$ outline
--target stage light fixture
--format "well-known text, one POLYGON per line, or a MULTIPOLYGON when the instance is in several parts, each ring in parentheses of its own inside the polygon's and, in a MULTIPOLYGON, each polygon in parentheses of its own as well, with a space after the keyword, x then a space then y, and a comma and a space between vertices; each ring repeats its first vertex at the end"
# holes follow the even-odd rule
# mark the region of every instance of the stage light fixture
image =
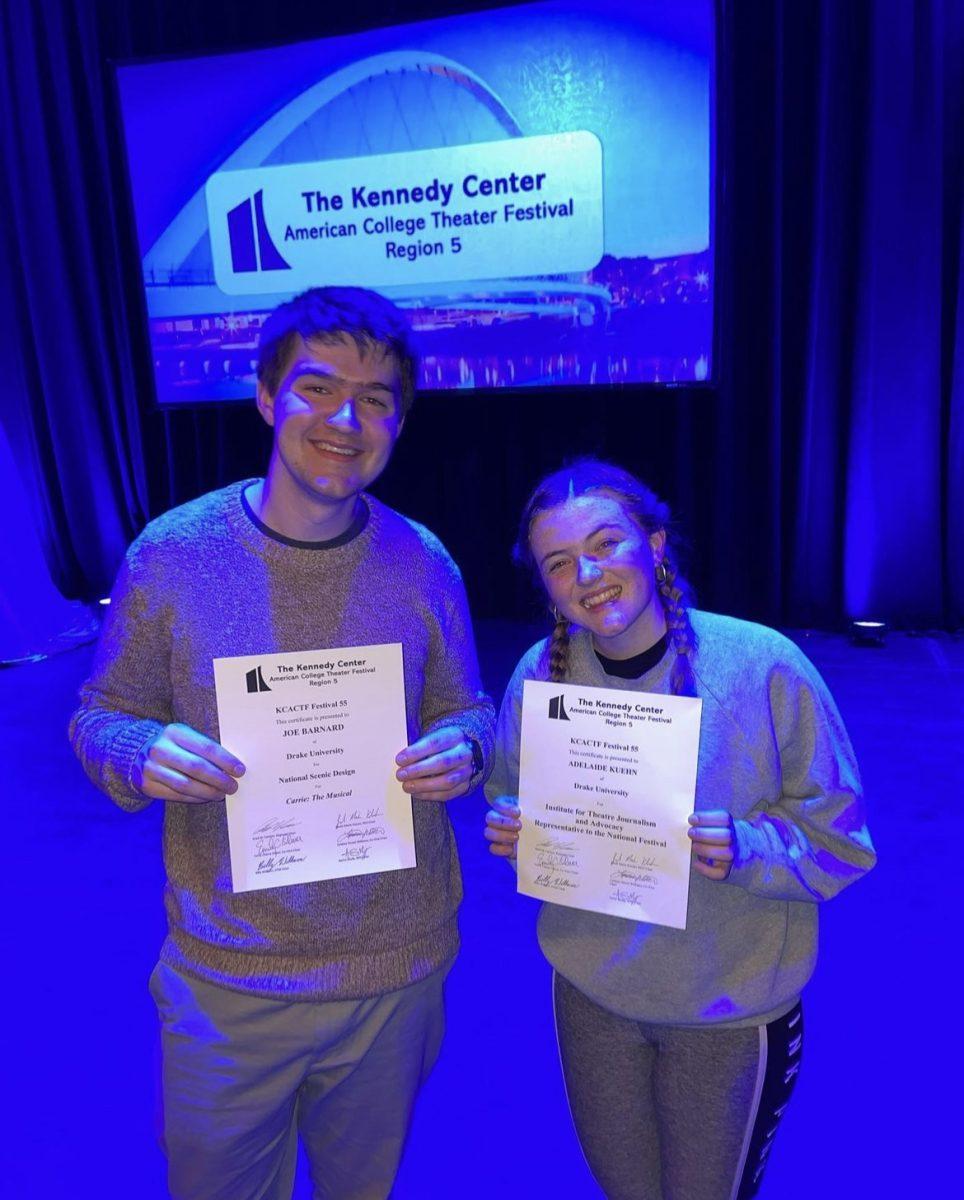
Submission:
POLYGON ((106 606, 110 605, 111 601, 110 597, 105 597, 98 600, 98 604, 101 606, 106 606))
POLYGON ((855 646, 866 647, 884 647, 887 630, 886 622, 878 620, 862 619, 852 621, 850 627, 850 640, 855 646))

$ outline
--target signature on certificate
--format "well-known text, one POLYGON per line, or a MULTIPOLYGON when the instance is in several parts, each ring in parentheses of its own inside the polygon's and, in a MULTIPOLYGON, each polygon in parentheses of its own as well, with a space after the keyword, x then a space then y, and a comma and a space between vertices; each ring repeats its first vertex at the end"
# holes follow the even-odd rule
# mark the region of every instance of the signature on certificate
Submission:
POLYGON ((578 883, 567 875, 560 875, 555 871, 539 871, 534 881, 541 888, 549 888, 554 892, 570 892, 575 888, 580 887, 578 883))
POLYGON ((351 809, 338 812, 335 821, 335 828, 337 832, 336 845, 343 849, 338 861, 367 858, 372 843, 387 840, 387 834, 383 823, 384 809, 377 807, 371 807, 364 809, 351 809))
POLYGON ((271 817, 253 831, 254 835, 265 835, 284 832, 297 828, 300 823, 296 818, 288 818, 284 819, 277 817, 271 817))
POLYGON ((305 861, 305 855, 300 853, 303 839, 299 831, 300 821, 295 818, 271 818, 253 830, 254 855, 257 860, 256 874, 264 874, 288 870, 292 866, 305 861))
POLYGON ((384 815, 384 809, 380 807, 368 807, 363 811, 359 809, 352 809, 339 812, 336 817, 335 828, 339 829, 361 825, 382 819, 384 815))
POLYGON ((274 855, 270 854, 263 857, 258 854, 255 872, 258 875, 271 874, 288 871, 293 866, 305 862, 306 856, 292 853, 274 855))
POLYGON ((338 832, 337 845, 340 849, 338 862, 364 861, 369 858, 372 843, 386 839, 387 835, 383 823, 384 809, 380 807, 368 807, 364 809, 351 809, 338 812, 334 826, 338 832))
POLYGON ((565 874, 552 871, 541 871, 534 879, 535 885, 558 892, 564 892, 578 888, 578 883, 572 879, 570 874, 565 874))
POLYGON ((578 861, 575 851, 575 843, 571 840, 550 836, 536 844, 536 866, 553 872, 574 873, 578 872, 578 861))
POLYGON ((338 859, 339 862, 361 861, 369 858, 370 850, 370 845, 344 845, 338 859))
POLYGON ((611 862, 610 884, 611 888, 610 898, 624 903, 641 904, 644 900, 643 892, 655 890, 659 881, 654 873, 657 865, 656 857, 639 855, 631 853, 616 852, 612 855, 611 862))

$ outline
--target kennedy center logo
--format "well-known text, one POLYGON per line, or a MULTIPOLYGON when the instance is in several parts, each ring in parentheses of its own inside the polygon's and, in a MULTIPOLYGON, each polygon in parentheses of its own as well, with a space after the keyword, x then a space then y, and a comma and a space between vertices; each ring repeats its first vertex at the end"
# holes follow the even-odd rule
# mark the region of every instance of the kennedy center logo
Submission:
POLYGON ((274 270, 291 270, 290 265, 280 254, 272 240, 265 223, 263 207, 263 189, 230 210, 227 215, 228 230, 233 271, 238 273, 274 270))
POLYGON ((246 672, 246 684, 248 693, 254 693, 270 691, 271 689, 264 679, 262 673, 261 665, 246 672))
POLYGON ((561 694, 550 699, 549 706, 549 718, 552 719, 569 721, 570 719, 564 708, 564 696, 561 694))

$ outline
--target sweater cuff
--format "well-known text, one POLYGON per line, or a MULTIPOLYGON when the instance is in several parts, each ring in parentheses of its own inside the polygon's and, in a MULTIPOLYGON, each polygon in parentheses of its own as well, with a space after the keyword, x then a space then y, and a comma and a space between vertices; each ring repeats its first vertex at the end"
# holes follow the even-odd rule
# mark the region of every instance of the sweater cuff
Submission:
POLYGON ((423 730, 424 734, 449 725, 459 729, 470 744, 474 742, 479 747, 482 758, 482 770, 474 770, 471 779, 471 788, 477 787, 486 781, 492 769, 494 748, 491 722, 469 710, 450 715, 433 722, 423 730))
POLYGON ((151 802, 151 798, 144 795, 135 785, 132 778, 133 768, 139 754, 164 728, 159 722, 148 720, 138 720, 130 723, 115 739, 111 748, 111 764, 114 787, 127 793, 126 799, 134 799, 140 807, 144 807, 151 802))
POLYGON ((727 882, 738 883, 741 869, 747 867, 755 856, 753 842, 755 831, 751 825, 745 820, 734 818, 733 823, 735 842, 734 857, 728 877, 727 882))

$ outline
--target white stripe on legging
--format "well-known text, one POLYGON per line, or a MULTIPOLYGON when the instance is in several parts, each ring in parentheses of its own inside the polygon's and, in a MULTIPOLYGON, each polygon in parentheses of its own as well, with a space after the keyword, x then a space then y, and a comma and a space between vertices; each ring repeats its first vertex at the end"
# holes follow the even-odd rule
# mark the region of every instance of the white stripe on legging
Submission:
POLYGON ((738 1163, 729 1200, 737 1200, 746 1167, 746 1161, 756 1122, 766 1075, 768 1050, 767 1025, 758 1025, 758 1040, 759 1044, 758 1065, 753 1097, 751 1104, 738 1163))

